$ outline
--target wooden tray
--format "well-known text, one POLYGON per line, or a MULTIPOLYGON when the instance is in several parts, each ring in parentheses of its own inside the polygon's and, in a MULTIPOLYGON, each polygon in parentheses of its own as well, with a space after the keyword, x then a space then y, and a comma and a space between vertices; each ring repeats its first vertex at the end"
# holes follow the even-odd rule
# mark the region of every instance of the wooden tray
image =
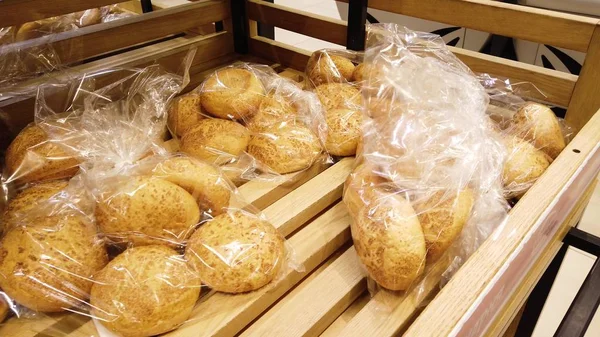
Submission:
MULTIPOLYGON (((366 277, 352 246, 349 227, 350 219, 340 199, 344 180, 352 169, 353 158, 346 158, 330 166, 320 166, 303 173, 292 174, 290 182, 280 185, 250 182, 240 186, 240 192, 257 207, 285 234, 305 268, 304 272, 290 270, 279 280, 255 292, 235 296, 218 293, 204 294, 187 323, 167 336, 393 336, 403 332, 406 336, 502 336, 557 250, 566 231, 577 222, 590 197, 600 166, 600 98, 597 80, 600 70, 600 32, 598 20, 484 0, 405 0, 400 2, 371 0, 369 7, 571 49, 589 52, 581 74, 577 76, 460 49, 452 49, 466 63, 474 69, 533 83, 548 95, 545 100, 558 106, 568 107, 566 119, 580 130, 578 134, 535 185, 512 210, 506 223, 487 240, 440 292, 437 278, 424 285, 427 303, 418 303, 415 296, 382 291, 372 298, 368 295, 366 277)), ((174 71, 178 68, 182 57, 190 48, 197 47, 198 51, 193 61, 191 90, 216 68, 242 60, 247 60, 269 64, 282 75, 301 82, 309 52, 256 35, 256 21, 336 43, 346 44, 349 23, 256 0, 245 1, 241 8, 238 2, 206 0, 165 8, 138 16, 59 35, 54 42, 56 49, 74 43, 81 48, 81 53, 65 60, 86 62, 71 69, 19 84, 24 92, 31 92, 51 76, 66 77, 115 66, 143 66, 157 62, 174 71), (193 28, 222 21, 225 30, 202 36, 190 32, 193 28), (234 49, 245 42, 250 52, 245 55, 235 54, 234 49)), ((10 318, 0 328, 0 336, 40 337, 53 336, 93 336, 98 333, 88 317, 65 313, 30 320, 10 318)), ((75 11, 118 1, 88 1, 29 0, 26 7, 17 0, 0 1, 0 21, 17 23, 70 11, 75 11), (20 10, 18 17, 7 13, 6 9, 20 10)), ((2 117, 0 127, 14 135, 31 120, 34 101, 31 95, 22 95, 0 102, 2 117)))

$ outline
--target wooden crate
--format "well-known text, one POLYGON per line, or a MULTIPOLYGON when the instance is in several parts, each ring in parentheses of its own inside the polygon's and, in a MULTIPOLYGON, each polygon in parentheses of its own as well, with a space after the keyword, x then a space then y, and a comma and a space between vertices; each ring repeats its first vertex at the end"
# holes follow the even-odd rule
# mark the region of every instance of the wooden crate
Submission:
MULTIPOLYGON (((544 92, 549 103, 568 108, 566 120, 580 132, 539 180, 511 211, 506 223, 489 238, 440 292, 436 278, 424 285, 429 304, 423 309, 414 296, 382 291, 370 298, 367 291, 366 275, 351 244, 350 218, 340 199, 344 180, 351 170, 354 159, 346 158, 330 166, 320 166, 303 173, 292 174, 291 182, 282 185, 248 182, 240 187, 241 194, 264 212, 278 229, 286 235, 305 271, 288 270, 282 278, 255 292, 233 296, 220 293, 205 294, 198 303, 189 322, 166 336, 393 336, 403 333, 407 336, 502 336, 538 279, 554 256, 566 231, 577 222, 590 197, 600 166, 600 102, 598 78, 600 66, 600 29, 595 19, 485 0, 370 0, 369 7, 585 52, 588 56, 579 77, 461 49, 452 49, 465 63, 478 72, 486 72, 533 83, 544 92)), ((192 66, 192 89, 216 68, 242 60, 251 60, 270 64, 282 75, 298 80, 309 56, 307 51, 256 35, 256 21, 335 43, 345 44, 348 37, 348 23, 257 0, 241 1, 205 0, 162 9, 155 12, 62 34, 54 42, 56 49, 73 42, 82 50, 71 61, 87 61, 66 71, 51 76, 65 77, 115 66, 143 66, 156 62, 174 71, 189 48, 199 47, 192 66), (192 28, 220 21, 224 22, 224 30, 207 35, 181 34, 192 28), (238 51, 250 51, 246 55, 235 54, 236 46, 238 51)), ((45 336, 93 336, 98 333, 88 317, 64 313, 31 320, 11 318, 0 327, 0 336, 40 337, 45 336)), ((0 22, 18 23, 106 4, 118 1, 4 0, 0 5, 0 22)), ((0 102, 5 129, 14 134, 31 121, 34 101, 32 96, 25 95, 0 102)), ((20 84, 25 92, 48 80, 43 77, 20 84)))

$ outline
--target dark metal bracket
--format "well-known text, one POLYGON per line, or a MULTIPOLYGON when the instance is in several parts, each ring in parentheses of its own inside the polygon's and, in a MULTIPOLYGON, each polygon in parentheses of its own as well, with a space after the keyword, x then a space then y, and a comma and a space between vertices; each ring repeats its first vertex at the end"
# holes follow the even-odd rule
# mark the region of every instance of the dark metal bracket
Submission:
POLYGON ((236 53, 243 54, 247 54, 249 50, 248 40, 249 36, 248 21, 246 10, 246 0, 231 0, 231 4, 232 26, 234 42, 234 49, 236 53))
POLYGON ((368 0, 349 0, 347 33, 347 40, 346 45, 347 49, 358 51, 364 50, 365 46, 366 28, 367 16, 368 0))
POLYGON ((142 12, 145 13, 152 12, 153 10, 153 8, 151 0, 140 0, 141 4, 142 12))

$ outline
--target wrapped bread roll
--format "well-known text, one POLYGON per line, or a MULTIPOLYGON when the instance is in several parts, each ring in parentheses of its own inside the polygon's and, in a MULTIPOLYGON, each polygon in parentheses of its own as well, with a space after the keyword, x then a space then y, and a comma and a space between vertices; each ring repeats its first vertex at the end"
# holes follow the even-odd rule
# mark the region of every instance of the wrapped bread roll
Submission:
POLYGON ((226 120, 214 119, 206 119, 199 122, 195 127, 191 129, 181 138, 180 150, 194 157, 219 165, 231 161, 241 155, 247 148, 250 137, 249 131, 243 126, 236 122, 226 120))
POLYGON ((505 192, 507 198, 520 198, 546 170, 550 164, 550 158, 543 152, 535 148, 532 144, 517 137, 509 137, 505 142, 508 154, 503 169, 503 181, 505 192))
POLYGON ((356 154, 359 137, 361 132, 362 116, 361 111, 346 109, 331 109, 326 112, 327 136, 325 144, 325 147, 328 153, 337 156, 351 156, 356 154))
POLYGON ((327 110, 339 108, 347 108, 357 110, 361 109, 362 105, 362 97, 358 89, 351 84, 341 83, 330 83, 328 84, 324 84, 319 86, 315 89, 319 99, 323 105, 323 107, 327 110))
POLYGON ((95 276, 90 298, 91 314, 112 332, 125 337, 145 337, 158 335, 167 332, 176 328, 188 319, 200 294, 201 283, 198 277, 188 266, 184 258, 174 250, 164 246, 146 246, 130 248, 115 258, 95 276))
POLYGON ((196 93, 191 93, 178 97, 171 103, 168 113, 167 125, 172 134, 180 137, 199 123, 204 118, 200 100, 200 95, 196 93))
POLYGON ((261 132, 274 125, 286 121, 293 122, 296 117, 297 117, 298 111, 297 107, 292 104, 283 97, 271 93, 263 99, 256 114, 252 116, 247 120, 246 125, 249 130, 253 132, 261 132))
POLYGON ((557 118, 551 109, 544 105, 536 103, 528 103, 519 109, 513 117, 512 121, 517 130, 517 135, 522 138, 531 142, 535 147, 548 155, 551 159, 555 159, 565 147, 565 141, 557 118))
POLYGON ((355 69, 354 64, 347 58, 322 51, 317 51, 311 55, 311 57, 308 62, 306 72, 315 87, 316 86, 326 83, 340 83, 352 81, 352 76, 355 69))
POLYGON ((281 267, 285 257, 284 240, 280 233, 269 223, 256 217, 240 211, 220 215, 204 224, 193 234, 188 243, 185 256, 201 278, 203 282, 215 290, 230 293, 240 293, 259 289, 275 278, 281 267))

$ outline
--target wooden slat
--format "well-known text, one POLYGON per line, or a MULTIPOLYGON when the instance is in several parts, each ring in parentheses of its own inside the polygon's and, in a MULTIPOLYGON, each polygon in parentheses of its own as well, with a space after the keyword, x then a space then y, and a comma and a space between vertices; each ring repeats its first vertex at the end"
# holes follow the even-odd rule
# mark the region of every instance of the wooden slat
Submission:
POLYGON ((578 51, 586 52, 596 24, 599 23, 597 19, 547 10, 495 1, 483 0, 404 0, 400 1, 390 0, 370 0, 368 4, 370 8, 378 9, 419 18, 492 33, 546 44, 578 51))
POLYGON ((311 53, 303 49, 297 48, 290 45, 259 36, 256 36, 249 39, 249 48, 252 54, 256 55, 274 62, 297 69, 304 69, 311 53))
POLYGON ((284 336, 289 337, 316 336, 325 330, 363 291, 366 285, 365 273, 353 247, 352 247, 312 280, 308 280, 275 305, 262 317, 255 322, 240 336, 244 337, 257 336, 284 336))
POLYGON ((346 45, 347 25, 345 21, 333 19, 323 16, 287 7, 258 0, 249 0, 247 3, 247 12, 249 19, 278 27, 298 33, 341 45, 346 45))
POLYGON ((87 9, 94 8, 117 3, 122 2, 122 0, 87 0, 83 1, 61 0, 4 0, 0 2, 0 27, 12 26, 41 19, 75 12, 87 9))
POLYGON ((320 336, 323 337, 336 337, 341 336, 342 331, 358 312, 371 300, 371 296, 369 292, 365 291, 325 330, 320 336))
POLYGON ((600 24, 595 30, 580 75, 579 80, 576 85, 573 94, 571 102, 568 107, 566 118, 567 123, 579 130, 582 128, 600 107, 600 77, 600 24))
POLYGON ((469 331, 477 336, 481 335, 488 322, 501 310, 501 305, 508 294, 511 294, 530 265, 550 239, 554 235, 585 190, 597 175, 600 168, 600 113, 596 113, 592 119, 559 156, 537 182, 516 205, 504 226, 507 230, 496 234, 485 242, 443 289, 411 326, 405 336, 436 336, 461 335, 469 331))
POLYGON ((204 24, 222 20, 229 17, 229 7, 227 1, 208 0, 189 4, 126 18, 99 25, 90 26, 79 29, 12 44, 7 46, 7 51, 17 49, 26 52, 30 48, 47 45, 58 54, 63 65, 67 65, 77 61, 83 60, 106 53, 182 32, 204 24))
MULTIPOLYGON (((468 50, 449 46, 449 49, 462 61, 475 72, 492 74, 502 76, 511 79, 512 83, 521 82, 531 82, 546 96, 536 95, 533 98, 565 107, 568 106, 578 77, 574 75, 558 71, 524 63, 484 54, 468 50)), ((535 88, 532 87, 532 93, 535 93, 535 88)))

